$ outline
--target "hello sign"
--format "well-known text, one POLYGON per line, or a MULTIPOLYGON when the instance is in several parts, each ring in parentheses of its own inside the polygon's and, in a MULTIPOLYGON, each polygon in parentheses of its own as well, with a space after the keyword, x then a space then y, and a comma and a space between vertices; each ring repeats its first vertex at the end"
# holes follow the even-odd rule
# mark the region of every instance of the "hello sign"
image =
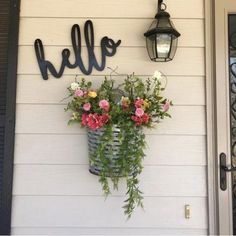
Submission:
POLYGON ((94 52, 94 33, 93 24, 91 20, 85 21, 84 32, 84 36, 87 49, 88 53, 88 65, 86 69, 81 54, 81 47, 82 49, 81 41, 81 37, 80 26, 77 24, 73 25, 71 32, 71 38, 72 42, 73 52, 75 56, 75 61, 72 63, 70 60, 71 51, 67 48, 63 49, 62 54, 62 60, 61 65, 59 71, 56 70, 54 65, 49 61, 45 59, 44 47, 42 42, 40 39, 36 39, 34 45, 36 55, 38 63, 43 79, 46 80, 48 79, 48 71, 56 78, 60 78, 63 74, 65 67, 72 69, 79 67, 82 73, 86 75, 90 75, 94 67, 97 71, 103 71, 105 67, 106 63, 106 57, 111 57, 116 54, 117 48, 120 45, 121 39, 116 42, 110 38, 106 36, 102 38, 100 43, 101 49, 101 57, 99 63, 94 52))

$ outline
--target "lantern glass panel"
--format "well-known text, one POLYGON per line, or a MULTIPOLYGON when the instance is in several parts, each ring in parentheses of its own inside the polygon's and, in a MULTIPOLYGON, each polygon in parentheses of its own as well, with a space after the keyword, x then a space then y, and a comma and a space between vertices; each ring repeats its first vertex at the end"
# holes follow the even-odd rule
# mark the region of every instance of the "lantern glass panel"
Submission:
POLYGON ((169 58, 172 60, 174 57, 177 49, 178 39, 176 36, 172 35, 172 43, 171 50, 169 58))
POLYGON ((169 19, 170 28, 174 29, 175 30, 176 30, 175 26, 171 20, 169 19))
POLYGON ((170 34, 156 34, 156 48, 158 56, 158 58, 168 58, 169 56, 169 55, 171 48, 171 44, 172 38, 170 34))
POLYGON ((146 39, 147 48, 150 59, 153 60, 157 57, 155 43, 155 34, 153 35, 151 35, 148 37, 146 39))
POLYGON ((151 26, 150 25, 149 30, 156 29, 158 24, 158 22, 155 18, 155 20, 153 20, 151 26))

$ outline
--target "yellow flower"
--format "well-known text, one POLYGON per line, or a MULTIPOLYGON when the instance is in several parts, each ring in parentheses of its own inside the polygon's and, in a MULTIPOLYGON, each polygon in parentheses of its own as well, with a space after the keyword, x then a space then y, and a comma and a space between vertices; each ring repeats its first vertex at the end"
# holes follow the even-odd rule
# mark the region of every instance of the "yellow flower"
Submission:
POLYGON ((143 102, 143 106, 145 109, 150 107, 150 104, 146 98, 143 102))
POLYGON ((89 91, 88 96, 93 98, 97 97, 97 93, 94 91, 89 91))

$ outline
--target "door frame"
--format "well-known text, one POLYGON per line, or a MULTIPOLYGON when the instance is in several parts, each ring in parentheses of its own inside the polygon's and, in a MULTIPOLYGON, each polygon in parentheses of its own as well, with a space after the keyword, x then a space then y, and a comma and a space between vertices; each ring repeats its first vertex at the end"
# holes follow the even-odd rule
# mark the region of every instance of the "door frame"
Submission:
POLYGON ((207 137, 207 173, 208 207, 208 229, 210 235, 217 235, 219 232, 218 207, 217 188, 218 184, 217 175, 217 164, 215 158, 217 154, 216 149, 217 145, 216 144, 216 91, 215 76, 216 72, 215 67, 215 11, 215 0, 205 1, 205 62, 206 93, 205 91, 206 98, 206 107, 207 137))
MULTIPOLYGON (((219 192, 219 160, 218 156, 220 151, 229 152, 227 145, 222 147, 226 150, 218 150, 217 137, 217 108, 217 98, 216 94, 217 88, 216 82, 219 77, 219 73, 217 73, 216 49, 217 45, 216 40, 216 27, 219 27, 215 21, 219 16, 219 12, 217 12, 217 6, 216 2, 220 0, 210 0, 205 2, 205 44, 206 86, 206 109, 207 131, 207 158, 208 196, 208 215, 209 235, 215 235, 220 234, 221 230, 222 222, 224 222, 223 224, 227 225, 224 230, 225 234, 232 234, 232 217, 230 205, 231 200, 229 200, 226 209, 219 205, 219 201, 227 201, 227 199, 231 198, 231 190, 228 190, 227 194, 223 194, 219 192), (218 74, 218 78, 216 75, 218 74)), ((231 184, 231 175, 228 175, 228 184, 231 184)), ((226 75, 221 73, 223 77, 226 75)))

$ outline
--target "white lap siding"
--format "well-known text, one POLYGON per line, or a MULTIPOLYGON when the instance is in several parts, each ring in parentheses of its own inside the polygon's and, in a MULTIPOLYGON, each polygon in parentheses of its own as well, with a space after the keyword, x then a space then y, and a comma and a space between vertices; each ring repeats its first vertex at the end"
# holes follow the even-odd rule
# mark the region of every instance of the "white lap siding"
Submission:
MULTIPOLYGON (((17 98, 17 109, 14 178, 12 220, 12 234, 77 234, 106 235, 119 234, 148 235, 183 234, 188 235, 207 234, 207 187, 206 170, 205 73, 204 50, 204 0, 165 0, 166 4, 175 24, 181 35, 176 56, 171 63, 153 63, 149 59, 146 51, 144 33, 148 28, 155 14, 157 0, 98 0, 21 0, 21 7, 17 98), (114 68, 118 66, 118 73, 134 73, 144 77, 152 74, 156 70, 161 70, 168 78, 168 85, 164 95, 173 100, 172 119, 166 120, 153 130, 145 130, 148 145, 140 185, 144 193, 145 211, 138 209, 130 220, 126 221, 121 208, 125 192, 125 184, 121 180, 120 189, 105 201, 96 177, 88 173, 87 142, 85 131, 77 126, 66 126, 69 115, 64 112, 65 102, 61 100, 66 96, 66 87, 73 81, 76 74, 82 75, 79 69, 66 69, 61 79, 50 78, 45 82, 41 77, 35 56, 33 44, 36 38, 41 38, 45 46, 46 58, 50 60, 58 67, 61 62, 61 50, 66 47, 71 48, 70 30, 73 24, 79 24, 82 28, 87 18, 94 22, 95 38, 95 45, 99 47, 100 39, 105 35, 117 40, 121 38, 122 42, 115 56, 107 59, 107 66, 114 68), (188 203, 191 208, 191 219, 185 219, 184 207, 188 203)), ((110 70, 99 72, 95 70, 89 78, 97 85, 110 70)), ((117 75, 115 80, 122 80, 117 75)), ((86 47, 83 51, 86 56, 86 47)))

